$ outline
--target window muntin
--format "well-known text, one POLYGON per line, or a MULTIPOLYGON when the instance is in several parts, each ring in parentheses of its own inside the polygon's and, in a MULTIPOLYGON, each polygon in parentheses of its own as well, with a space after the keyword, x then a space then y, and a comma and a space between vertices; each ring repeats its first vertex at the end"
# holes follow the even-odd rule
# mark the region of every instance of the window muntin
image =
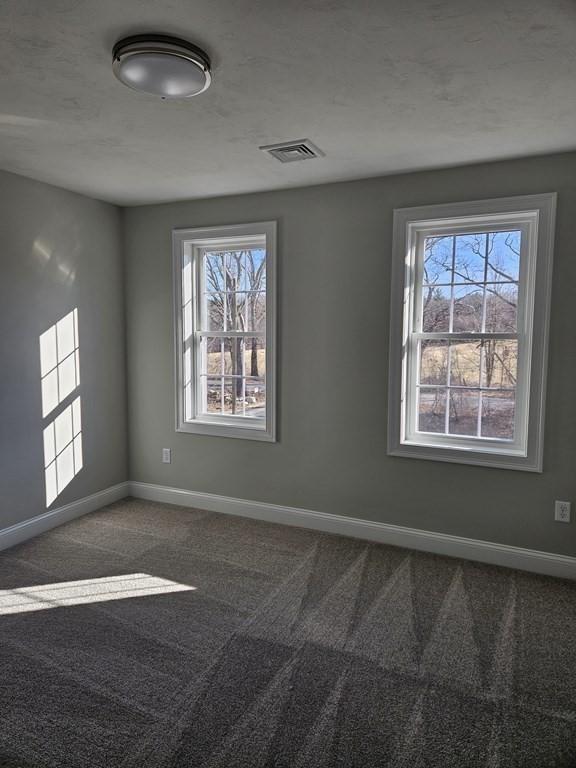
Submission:
POLYGON ((392 455, 538 471, 542 471, 544 420, 544 405, 556 194, 546 194, 396 210, 394 216, 394 255, 392 280, 388 444, 392 455))
POLYGON ((226 227, 210 230, 185 230, 175 232, 176 290, 180 307, 177 318, 178 374, 178 430, 263 439, 274 439, 274 319, 273 294, 275 243, 275 224, 269 223, 226 227))

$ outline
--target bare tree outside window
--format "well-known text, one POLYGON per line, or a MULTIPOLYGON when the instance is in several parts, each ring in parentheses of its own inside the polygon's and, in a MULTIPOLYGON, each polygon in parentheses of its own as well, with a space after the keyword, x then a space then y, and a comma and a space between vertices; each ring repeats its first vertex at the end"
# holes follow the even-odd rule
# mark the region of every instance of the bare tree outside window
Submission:
POLYGON ((518 354, 517 319, 521 231, 510 230, 445 236, 427 237, 424 244, 421 327, 423 334, 437 334, 433 337, 420 340, 419 356, 418 429, 424 432, 498 438, 510 440, 514 439, 514 417, 518 354))
POLYGON ((207 411, 215 413, 261 417, 265 411, 266 293, 266 265, 265 250, 260 247, 228 250, 206 251, 203 260, 204 288, 204 309, 207 334, 203 348, 205 372, 207 379, 207 411), (219 332, 220 336, 210 337, 209 331, 219 332))

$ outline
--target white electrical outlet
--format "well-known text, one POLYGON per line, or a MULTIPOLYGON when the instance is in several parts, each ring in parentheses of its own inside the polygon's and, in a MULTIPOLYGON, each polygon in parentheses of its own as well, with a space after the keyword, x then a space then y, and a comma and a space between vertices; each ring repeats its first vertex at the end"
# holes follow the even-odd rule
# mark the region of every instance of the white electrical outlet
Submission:
POLYGON ((571 502, 567 501, 555 501, 555 510, 554 517, 555 521, 559 522, 568 523, 571 521, 571 502))
POLYGON ((170 464, 171 462, 171 449, 169 448, 163 448, 162 451, 162 462, 165 463, 170 464))

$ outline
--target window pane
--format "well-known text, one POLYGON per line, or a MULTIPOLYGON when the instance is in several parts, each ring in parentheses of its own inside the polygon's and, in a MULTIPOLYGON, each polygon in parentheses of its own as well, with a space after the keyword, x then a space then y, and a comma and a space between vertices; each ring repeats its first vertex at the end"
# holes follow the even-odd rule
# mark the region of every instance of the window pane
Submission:
POLYGON ((229 293, 226 294, 226 326, 225 330, 246 331, 246 293, 229 293))
POLYGON ((483 288, 479 286, 456 286, 454 290, 453 332, 480 332, 482 328, 483 302, 483 288))
POLYGON ((238 415, 243 416, 244 406, 243 408, 244 400, 243 380, 240 376, 239 378, 224 378, 224 400, 223 413, 226 415, 238 415))
POLYGON ((265 376, 266 372, 266 349, 265 340, 261 337, 247 337, 245 341, 245 376, 260 377, 265 376))
POLYGON ((420 384, 425 384, 446 385, 448 376, 448 343, 445 341, 422 341, 420 353, 420 384))
POLYGON ((225 254, 226 272, 226 290, 230 292, 241 291, 246 290, 245 277, 245 252, 241 250, 228 252, 225 254))
POLYGON ((223 343, 221 338, 207 337, 202 339, 201 346, 202 374, 209 374, 221 375, 223 371, 223 343))
POLYGON ((445 433, 446 399, 446 391, 443 389, 431 389, 419 388, 418 418, 418 431, 424 432, 445 433))
POLYGON ((223 254, 219 253, 205 253, 204 258, 204 269, 205 291, 220 292, 225 291, 224 264, 223 254))
POLYGON ((264 291, 266 287, 266 252, 264 248, 252 248, 246 252, 246 290, 253 291, 264 291))
POLYGON ((245 384, 245 415, 255 418, 265 418, 266 395, 266 391, 264 379, 247 378, 245 384))
POLYGON ((244 369, 243 365, 244 361, 245 343, 244 338, 233 337, 223 339, 224 353, 224 373, 229 375, 240 376, 244 375, 244 369))
POLYGON ((454 283, 471 282, 483 282, 485 279, 485 262, 486 234, 467 234, 455 236, 454 282, 454 283))
POLYGON ((478 413, 480 396, 478 390, 472 390, 459 389, 450 391, 449 433, 453 434, 473 436, 477 436, 478 428, 478 413))
POLYGON ((481 386, 489 388, 502 388, 515 387, 517 382, 518 341, 514 340, 484 340, 483 345, 483 362, 481 386))
POLYGON ((214 293, 205 295, 205 303, 203 322, 204 326, 203 330, 209 330, 224 331, 225 301, 225 293, 214 293))
POLYGON ((518 287, 514 284, 495 285, 487 285, 486 310, 486 332, 516 332, 517 322, 518 287))
POLYGON ((513 281, 519 281, 519 267, 521 240, 521 231, 508 231, 508 232, 489 233, 488 273, 487 278, 488 282, 513 281))
POLYGON ((422 304, 423 308, 423 332, 443 332, 449 330, 450 307, 450 301, 451 291, 450 287, 441 287, 427 286, 423 288, 422 304))
POLYGON ((429 285, 438 284, 447 284, 451 282, 453 250, 453 236, 446 237, 430 237, 425 239, 424 252, 424 267, 423 282, 429 285))
POLYGON ((222 413, 222 377, 209 377, 205 379, 206 385, 206 409, 208 413, 222 413))
POLYGON ((266 328, 266 294, 263 292, 251 292, 246 295, 246 324, 247 330, 265 332, 266 328))
POLYGON ((480 383, 480 372, 481 344, 477 341, 469 342, 451 342, 450 347, 450 384, 457 386, 479 387, 480 383))
POLYGON ((482 404, 481 433, 483 437, 492 437, 511 440, 514 438, 514 426, 515 394, 512 392, 500 391, 483 391, 482 396, 482 404))

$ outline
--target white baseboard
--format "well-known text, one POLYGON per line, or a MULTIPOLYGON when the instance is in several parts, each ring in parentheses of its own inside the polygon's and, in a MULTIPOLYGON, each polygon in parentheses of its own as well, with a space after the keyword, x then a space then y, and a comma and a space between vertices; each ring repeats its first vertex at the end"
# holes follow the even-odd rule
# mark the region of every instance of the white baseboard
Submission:
POLYGON ((127 496, 129 492, 129 483, 124 482, 47 512, 0 530, 0 550, 6 549, 36 536, 64 523, 88 513, 127 496))
POLYGON ((353 537, 401 547, 461 558, 563 578, 576 579, 576 558, 567 556, 417 529, 314 511, 173 488, 140 482, 129 482, 129 492, 134 497, 247 517, 353 537))
POLYGON ((138 482, 125 482, 108 488, 0 531, 0 550, 6 549, 36 536, 62 524, 128 496, 246 517, 353 537, 401 547, 461 558, 563 578, 576 579, 576 558, 567 556, 417 529, 303 509, 241 499, 138 482))

